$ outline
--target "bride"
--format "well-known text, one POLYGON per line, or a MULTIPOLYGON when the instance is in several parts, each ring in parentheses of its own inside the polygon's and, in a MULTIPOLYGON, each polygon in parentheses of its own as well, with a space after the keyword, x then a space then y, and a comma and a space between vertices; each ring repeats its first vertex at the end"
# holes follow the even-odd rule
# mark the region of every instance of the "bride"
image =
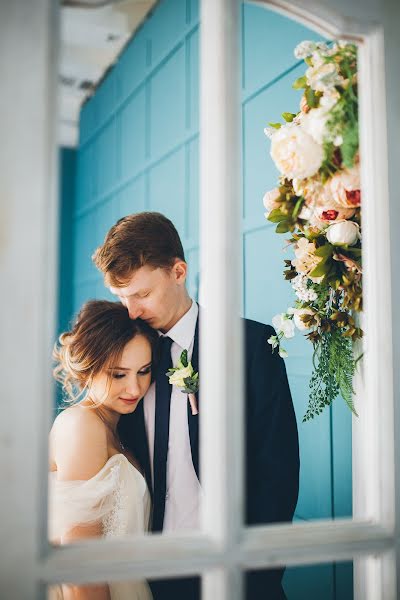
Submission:
MULTIPOLYGON (((150 385, 152 377, 152 363, 158 338, 158 334, 142 321, 130 319, 126 308, 119 303, 104 301, 89 301, 82 308, 71 331, 62 334, 54 352, 56 361, 55 376, 62 384, 70 405, 57 416, 50 434, 49 535, 51 543, 64 544, 91 537, 112 537, 145 532, 149 526, 150 498, 146 483, 136 458, 125 449, 118 436, 117 427, 120 416, 134 412, 150 385)), ((96 585, 72 585, 53 586, 50 591, 50 600, 151 600, 151 593, 145 581, 96 585)))

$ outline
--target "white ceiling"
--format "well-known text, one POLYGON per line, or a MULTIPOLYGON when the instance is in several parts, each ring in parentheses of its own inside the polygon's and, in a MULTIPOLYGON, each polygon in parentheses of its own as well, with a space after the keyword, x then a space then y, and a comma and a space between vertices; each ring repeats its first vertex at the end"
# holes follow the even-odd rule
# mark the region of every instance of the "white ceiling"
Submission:
POLYGON ((58 137, 60 145, 73 147, 78 144, 79 134, 78 129, 80 108, 85 98, 92 93, 108 68, 114 63, 124 46, 158 0, 63 0, 61 12, 61 41, 59 75, 59 128, 58 137))

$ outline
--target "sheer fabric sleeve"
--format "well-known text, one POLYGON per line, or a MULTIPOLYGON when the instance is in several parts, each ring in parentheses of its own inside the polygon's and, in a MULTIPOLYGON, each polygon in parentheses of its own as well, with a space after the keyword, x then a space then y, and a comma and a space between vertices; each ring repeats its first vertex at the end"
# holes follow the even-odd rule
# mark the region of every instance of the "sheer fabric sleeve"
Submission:
POLYGON ((119 454, 110 459, 98 473, 91 479, 82 481, 58 481, 56 473, 50 473, 49 488, 49 540, 56 543, 67 533, 77 526, 83 526, 108 523, 115 518, 116 507, 123 488, 124 471, 127 467, 123 462, 127 460, 119 454))

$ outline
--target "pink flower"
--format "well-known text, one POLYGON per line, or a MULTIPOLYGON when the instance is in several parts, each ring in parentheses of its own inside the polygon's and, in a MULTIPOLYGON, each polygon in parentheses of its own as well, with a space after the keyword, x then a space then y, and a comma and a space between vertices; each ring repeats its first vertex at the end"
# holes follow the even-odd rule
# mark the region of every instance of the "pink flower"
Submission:
POLYGON ((304 206, 298 217, 308 221, 310 226, 321 230, 326 228, 329 225, 339 220, 346 220, 351 218, 355 213, 355 209, 349 209, 336 206, 332 204, 330 206, 316 207, 304 206))
POLYGON ((359 169, 359 165, 355 165, 354 167, 337 172, 327 183, 333 202, 339 206, 347 208, 355 208, 361 206, 360 178, 359 169))

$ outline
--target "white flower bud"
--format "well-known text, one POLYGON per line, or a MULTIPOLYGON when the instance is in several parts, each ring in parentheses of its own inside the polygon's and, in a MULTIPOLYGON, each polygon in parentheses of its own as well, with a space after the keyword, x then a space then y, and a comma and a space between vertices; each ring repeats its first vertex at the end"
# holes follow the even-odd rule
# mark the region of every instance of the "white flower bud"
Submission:
POLYGON ((326 236, 328 241, 333 245, 347 245, 351 246, 355 244, 360 237, 360 229, 358 224, 352 221, 341 220, 343 221, 336 222, 329 226, 326 232, 326 236))

